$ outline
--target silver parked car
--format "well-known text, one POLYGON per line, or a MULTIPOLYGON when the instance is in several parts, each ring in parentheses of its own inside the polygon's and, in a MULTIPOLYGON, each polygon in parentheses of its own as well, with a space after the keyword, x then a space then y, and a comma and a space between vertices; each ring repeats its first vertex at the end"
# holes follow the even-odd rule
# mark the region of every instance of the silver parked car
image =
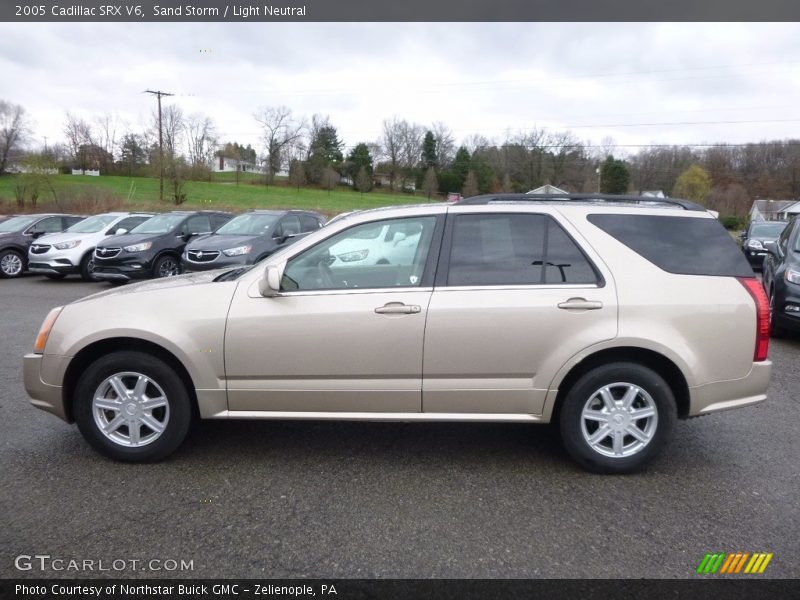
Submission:
POLYGON ((558 423, 566 450, 581 466, 596 472, 623 473, 643 468, 668 442, 676 420, 763 402, 772 366, 767 357, 769 314, 764 292, 732 238, 706 210, 689 202, 668 199, 644 204, 627 197, 502 195, 474 198, 452 205, 412 206, 355 213, 323 228, 252 267, 205 272, 106 291, 52 310, 44 322, 32 353, 25 357, 25 383, 34 405, 77 425, 90 444, 103 454, 123 461, 155 461, 170 455, 184 441, 194 410, 205 419, 249 418, 558 423), (383 243, 381 262, 336 260, 344 247, 352 250, 388 226, 406 232, 400 244, 383 243))

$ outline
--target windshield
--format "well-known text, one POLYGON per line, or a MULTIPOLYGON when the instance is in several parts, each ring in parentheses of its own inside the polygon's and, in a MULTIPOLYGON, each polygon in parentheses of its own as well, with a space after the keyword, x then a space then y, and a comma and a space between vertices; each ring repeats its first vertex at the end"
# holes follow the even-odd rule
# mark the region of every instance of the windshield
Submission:
POLYGON ((65 232, 74 233, 95 233, 102 230, 120 216, 118 215, 106 214, 104 215, 98 215, 91 217, 79 222, 65 230, 65 232))
POLYGON ((0 224, 0 233, 5 232, 17 232, 22 231, 41 217, 36 216, 23 216, 12 218, 0 224))
POLYGON ((278 215, 268 214, 254 214, 253 213, 240 215, 229 221, 220 228, 216 230, 215 234, 222 235, 265 235, 278 219, 278 215))
POLYGON ((786 222, 772 222, 768 223, 759 223, 751 226, 750 237, 754 237, 777 238, 786 226, 786 222))
POLYGON ((132 229, 129 233, 134 234, 160 234, 167 233, 173 229, 185 219, 186 215, 174 214, 163 214, 151 218, 132 229))

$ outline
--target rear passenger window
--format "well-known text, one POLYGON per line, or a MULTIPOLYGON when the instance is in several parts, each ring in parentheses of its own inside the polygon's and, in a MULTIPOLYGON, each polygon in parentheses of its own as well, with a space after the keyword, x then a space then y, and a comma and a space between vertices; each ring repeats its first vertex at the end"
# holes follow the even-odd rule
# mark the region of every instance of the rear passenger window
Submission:
POLYGON ((500 214, 458 215, 455 221, 447 284, 451 286, 492 285, 532 285, 565 283, 572 284, 597 284, 597 276, 594 269, 582 252, 556 221, 546 215, 504 213, 500 214))
POLYGON ((716 219, 704 218, 622 214, 592 214, 587 217, 589 221, 664 271, 677 274, 752 277, 753 272, 746 259, 731 236, 716 219))
POLYGON ((310 215, 300 215, 300 219, 303 232, 310 232, 319 229, 321 225, 318 220, 314 217, 310 215))
POLYGON ((198 215, 192 217, 188 220, 186 228, 189 234, 193 234, 208 233, 212 231, 210 221, 208 215, 198 215))

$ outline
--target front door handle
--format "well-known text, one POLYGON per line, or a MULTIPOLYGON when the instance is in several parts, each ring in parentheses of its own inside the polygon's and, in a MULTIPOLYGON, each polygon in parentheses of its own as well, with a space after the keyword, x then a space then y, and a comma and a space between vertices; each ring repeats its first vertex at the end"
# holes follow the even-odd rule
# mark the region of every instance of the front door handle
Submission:
POLYGON ((417 305, 406 305, 400 302, 393 302, 374 309, 374 312, 378 314, 415 314, 421 312, 421 307, 417 305))
POLYGON ((603 305, 602 302, 598 301, 587 300, 584 298, 571 298, 566 301, 562 302, 557 305, 559 309, 572 310, 592 310, 601 309, 603 305))

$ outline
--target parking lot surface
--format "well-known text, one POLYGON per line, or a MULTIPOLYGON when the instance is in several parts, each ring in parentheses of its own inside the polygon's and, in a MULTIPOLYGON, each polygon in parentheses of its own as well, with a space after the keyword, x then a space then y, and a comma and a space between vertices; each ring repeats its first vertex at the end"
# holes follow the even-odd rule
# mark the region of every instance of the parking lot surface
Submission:
POLYGON ((108 287, 71 278, 58 282, 30 276, 17 280, 0 280, 0 338, 4 347, 0 363, 0 577, 165 576, 204 577, 410 577, 431 578, 691 577, 707 552, 774 552, 765 577, 800 577, 800 499, 798 477, 800 450, 800 338, 772 341, 773 376, 768 403, 678 423, 673 442, 664 455, 642 474, 618 477, 592 475, 579 470, 562 451, 555 428, 514 424, 450 424, 266 422, 202 422, 173 458, 156 465, 130 465, 111 462, 92 451, 74 427, 30 406, 23 387, 21 357, 31 349, 38 327, 50 308, 108 287), (38 554, 69 560, 140 561, 133 570, 89 571, 17 570, 14 557, 38 554), (192 570, 164 572, 152 561, 192 561, 192 570))

